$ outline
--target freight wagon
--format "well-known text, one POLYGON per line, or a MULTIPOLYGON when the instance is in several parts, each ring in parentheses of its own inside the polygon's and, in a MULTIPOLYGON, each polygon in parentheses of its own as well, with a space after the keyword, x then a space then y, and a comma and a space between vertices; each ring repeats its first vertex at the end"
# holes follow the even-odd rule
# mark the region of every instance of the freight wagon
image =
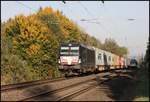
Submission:
POLYGON ((112 54, 106 51, 96 48, 94 48, 95 52, 95 65, 96 71, 109 70, 112 66, 112 54))

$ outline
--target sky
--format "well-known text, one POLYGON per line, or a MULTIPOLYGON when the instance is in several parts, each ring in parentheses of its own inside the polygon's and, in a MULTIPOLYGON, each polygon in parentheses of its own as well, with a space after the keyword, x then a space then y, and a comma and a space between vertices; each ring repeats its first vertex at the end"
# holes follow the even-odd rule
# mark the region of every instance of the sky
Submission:
POLYGON ((65 5, 63 2, 59 1, 1 1, 1 20, 2 22, 6 21, 10 18, 14 18, 17 15, 23 14, 24 15, 29 15, 35 13, 39 10, 40 7, 47 7, 49 6, 56 10, 58 10, 62 11, 64 15, 65 15, 76 23, 86 32, 90 35, 95 37, 103 43, 104 43, 105 39, 107 38, 111 38, 115 39, 117 43, 121 46, 124 46, 128 48, 129 52, 129 56, 137 56, 143 54, 144 56, 147 47, 149 32, 149 2, 147 1, 104 1, 104 5, 101 1, 66 1, 65 5), (87 21, 82 21, 82 19, 89 20, 87 21), (133 20, 127 20, 129 19, 135 19, 133 20))

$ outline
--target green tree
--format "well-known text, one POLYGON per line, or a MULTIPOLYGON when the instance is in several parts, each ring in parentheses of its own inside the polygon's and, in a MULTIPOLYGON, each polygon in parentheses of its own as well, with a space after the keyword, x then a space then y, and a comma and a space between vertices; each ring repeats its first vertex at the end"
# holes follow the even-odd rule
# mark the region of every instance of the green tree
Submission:
POLYGON ((119 47, 115 40, 110 38, 109 39, 105 39, 105 41, 103 45, 103 49, 107 51, 109 51, 113 53, 116 53, 117 48, 119 47))
POLYGON ((123 56, 128 54, 128 49, 125 47, 118 47, 117 50, 116 54, 120 56, 123 56))
POLYGON ((104 44, 103 45, 103 49, 107 51, 109 51, 120 56, 127 55, 128 53, 128 49, 125 47, 121 47, 118 45, 114 39, 108 38, 110 39, 106 39, 104 44))
POLYGON ((33 16, 23 17, 25 16, 17 16, 13 22, 12 26, 8 26, 6 29, 6 32, 7 34, 11 39, 13 43, 13 47, 15 52, 19 55, 25 60, 26 60, 31 67, 35 69, 37 73, 39 78, 46 78, 44 77, 48 76, 48 70, 50 69, 49 65, 55 66, 54 65, 56 62, 56 56, 55 52, 57 44, 57 40, 55 40, 55 37, 50 29, 42 24, 35 15, 31 15, 33 16))
MULTIPOLYGON (((149 41, 148 40, 146 52, 144 59, 145 64, 147 68, 149 67, 149 63, 150 59, 149 55, 150 47, 149 41)), ((150 36, 149 39, 150 41, 150 36)))
MULTIPOLYGON (((12 43, 10 39, 2 32, 1 35, 1 84, 3 85, 8 84, 12 84, 22 82, 33 80, 34 79, 32 79, 35 74, 34 73, 30 67, 31 66, 28 66, 27 62, 21 58, 19 56, 12 53, 12 43)), ((4 30, 4 29, 5 28, 1 29, 4 30)))

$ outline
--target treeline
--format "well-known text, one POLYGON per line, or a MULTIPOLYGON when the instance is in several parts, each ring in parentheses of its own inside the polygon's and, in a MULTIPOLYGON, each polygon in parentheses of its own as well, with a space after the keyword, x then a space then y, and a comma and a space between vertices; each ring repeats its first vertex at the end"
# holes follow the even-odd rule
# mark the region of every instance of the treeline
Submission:
POLYGON ((150 41, 150 37, 149 35, 149 40, 148 40, 146 52, 145 57, 145 64, 147 67, 148 68, 150 64, 149 65, 150 58, 149 54, 150 55, 149 51, 150 53, 150 43, 149 45, 150 41))
POLYGON ((65 42, 69 42, 82 43, 88 45, 93 46, 109 51, 118 55, 122 56, 127 54, 127 48, 123 47, 121 47, 112 39, 106 39, 104 44, 102 44, 99 40, 94 37, 90 36, 84 31, 80 29, 80 27, 71 20, 66 17, 63 13, 57 10, 53 10, 52 8, 48 7, 44 8, 40 8, 38 12, 34 14, 27 16, 21 15, 17 16, 13 19, 9 19, 7 22, 3 22, 1 25, 1 73, 1 80, 2 84, 10 84, 15 83, 32 80, 44 79, 50 77, 54 78, 60 76, 58 69, 57 58, 58 60, 58 48, 60 43, 65 42))

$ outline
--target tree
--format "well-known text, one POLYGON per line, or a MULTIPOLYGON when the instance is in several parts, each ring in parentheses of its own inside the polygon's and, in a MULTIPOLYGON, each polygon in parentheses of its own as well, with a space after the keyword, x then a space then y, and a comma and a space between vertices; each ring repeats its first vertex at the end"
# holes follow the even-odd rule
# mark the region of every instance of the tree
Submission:
MULTIPOLYGON (((149 41, 148 40, 146 52, 144 59, 145 64, 147 68, 149 67, 149 63, 150 59, 149 55, 150 47, 149 41)), ((150 36, 149 39, 150 41, 150 36)))
POLYGON ((117 50, 116 54, 120 56, 122 56, 127 55, 128 51, 126 47, 118 47, 117 50))
POLYGON ((114 39, 108 38, 110 39, 106 39, 104 44, 103 45, 103 49, 107 51, 109 51, 120 56, 127 55, 128 51, 126 47, 120 47, 116 42, 114 39))
MULTIPOLYGON (((1 84, 3 85, 8 84, 12 84, 22 82, 33 80, 32 78, 33 78, 35 74, 34 73, 30 67, 25 60, 24 60, 17 55, 12 53, 12 43, 10 39, 4 34, 4 32, 2 32, 1 35, 1 84)), ((3 28, 2 31, 4 31, 5 28, 3 28)))
POLYGON ((118 45, 114 39, 108 38, 110 39, 105 39, 105 41, 103 45, 103 49, 107 51, 109 51, 113 53, 116 53, 116 51, 118 47, 118 45))
POLYGON ((43 77, 48 76, 48 70, 50 69, 50 65, 54 66, 54 65, 56 61, 55 57, 56 55, 56 47, 58 44, 56 39, 54 35, 51 30, 38 20, 38 18, 34 15, 26 17, 22 16, 16 16, 15 20, 12 21, 14 22, 10 25, 12 26, 7 26, 6 31, 7 35, 11 38, 13 46, 14 53, 16 53, 20 56, 25 60, 27 61, 29 65, 31 65, 34 70, 37 70, 38 76, 39 78, 43 77))

